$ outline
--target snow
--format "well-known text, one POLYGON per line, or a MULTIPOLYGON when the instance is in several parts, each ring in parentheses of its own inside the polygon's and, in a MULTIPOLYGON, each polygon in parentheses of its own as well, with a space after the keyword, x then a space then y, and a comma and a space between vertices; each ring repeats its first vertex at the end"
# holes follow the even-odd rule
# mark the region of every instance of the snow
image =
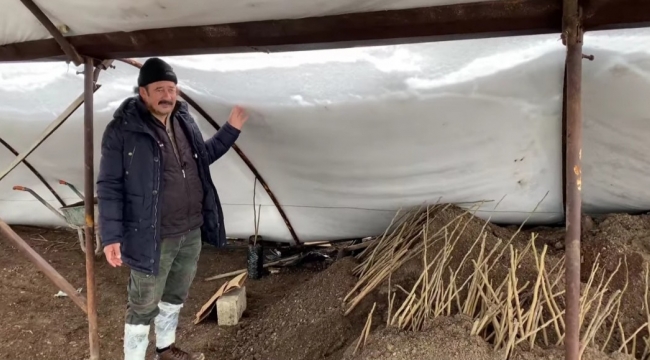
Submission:
MULTIPOLYGON (((135 1, 125 0, 102 1, 98 0, 36 0, 34 1, 56 26, 65 25, 70 29, 66 35, 80 35, 98 33, 162 28, 169 27, 210 25, 265 20, 292 19, 373 11, 403 9, 473 2, 478 0, 242 0, 238 1, 222 0, 141 0, 135 1)), ((0 0, 0 41, 0 45, 33 40, 45 39, 51 37, 47 31, 19 0, 0 0)))
MULTIPOLYGON (((166 58, 179 75, 181 87, 222 125, 234 104, 244 105, 252 115, 237 143, 270 185, 301 239, 307 241, 375 235, 385 228, 400 207, 439 202, 474 203, 484 201, 477 215, 501 223, 518 224, 530 217, 529 223, 548 224, 563 220, 562 196, 561 105, 564 49, 557 34, 275 54, 255 53, 166 58)), ((596 61, 584 63, 584 104, 583 193, 585 210, 592 213, 650 208, 650 192, 645 185, 649 169, 647 157, 650 104, 645 98, 650 91, 648 50, 640 44, 648 44, 650 29, 587 33, 584 53, 596 55, 596 61)), ((0 64, 0 136, 20 150, 27 149, 40 132, 83 90, 83 80, 78 68, 61 63, 0 64)), ((83 188, 82 122, 84 113, 81 108, 28 159, 70 203, 78 200, 71 191, 55 182, 61 178, 83 188)), ((247 237, 253 233, 253 176, 234 150, 210 167, 224 207, 228 236, 247 237)), ((14 224, 59 224, 58 219, 27 193, 10 190, 14 184, 31 187, 57 207, 53 197, 23 165, 0 182, 0 218, 14 224)), ((102 132, 118 104, 132 93, 138 70, 129 65, 115 62, 116 68, 103 72, 95 99, 95 148, 98 153, 102 132)), ((265 238, 290 241, 290 233, 266 193, 258 183, 254 203, 262 205, 260 232, 265 238)), ((203 118, 193 113, 206 138, 216 132, 203 118)), ((6 167, 14 156, 0 148, 0 169, 6 167)))

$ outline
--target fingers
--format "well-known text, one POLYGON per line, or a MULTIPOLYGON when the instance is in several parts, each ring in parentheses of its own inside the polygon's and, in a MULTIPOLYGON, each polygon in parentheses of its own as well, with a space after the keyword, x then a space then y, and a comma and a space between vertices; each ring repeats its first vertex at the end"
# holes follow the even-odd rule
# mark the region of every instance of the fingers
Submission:
POLYGON ((118 267, 122 265, 120 246, 119 244, 114 244, 108 246, 104 248, 105 255, 107 259, 107 262, 113 267, 118 267))
POLYGON ((235 106, 232 111, 232 117, 233 117, 238 121, 242 123, 247 119, 247 115, 245 111, 242 107, 238 106, 235 106))
POLYGON ((231 112, 229 120, 229 123, 236 128, 240 130, 245 122, 248 120, 248 115, 244 108, 238 105, 234 106, 231 112))
POLYGON ((114 266, 118 266, 118 267, 122 265, 121 254, 119 247, 118 247, 114 250, 114 254, 113 263, 116 265, 114 266))
POLYGON ((115 267, 113 252, 112 248, 104 248, 104 252, 106 257, 107 262, 113 267, 115 267))

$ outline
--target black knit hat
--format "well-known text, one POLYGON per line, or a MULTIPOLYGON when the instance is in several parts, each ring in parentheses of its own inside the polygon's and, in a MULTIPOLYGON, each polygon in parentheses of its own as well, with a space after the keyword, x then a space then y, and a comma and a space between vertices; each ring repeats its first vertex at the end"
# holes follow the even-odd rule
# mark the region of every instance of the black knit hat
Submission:
POLYGON ((140 70, 138 80, 138 86, 143 87, 158 81, 170 81, 177 84, 177 77, 170 65, 158 58, 150 58, 145 62, 140 70))

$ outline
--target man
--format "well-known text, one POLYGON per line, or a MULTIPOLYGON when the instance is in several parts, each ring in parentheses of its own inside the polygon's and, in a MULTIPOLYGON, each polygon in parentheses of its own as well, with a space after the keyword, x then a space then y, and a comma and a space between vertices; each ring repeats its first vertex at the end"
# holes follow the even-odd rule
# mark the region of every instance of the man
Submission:
POLYGON ((126 99, 116 111, 103 136, 100 167, 97 185, 99 213, 99 226, 105 255, 109 264, 114 267, 127 264, 131 269, 128 287, 128 300, 124 338, 125 360, 143 360, 147 349, 151 322, 155 324, 156 346, 156 360, 202 360, 205 355, 186 352, 175 346, 175 336, 180 310, 188 295, 189 287, 195 276, 202 240, 219 247, 226 242, 223 214, 218 196, 209 172, 209 166, 227 152, 235 142, 248 115, 239 107, 234 108, 227 123, 210 140, 204 140, 185 103, 177 102, 177 78, 171 67, 161 59, 153 58, 146 61, 140 71, 138 79, 139 95, 126 99))

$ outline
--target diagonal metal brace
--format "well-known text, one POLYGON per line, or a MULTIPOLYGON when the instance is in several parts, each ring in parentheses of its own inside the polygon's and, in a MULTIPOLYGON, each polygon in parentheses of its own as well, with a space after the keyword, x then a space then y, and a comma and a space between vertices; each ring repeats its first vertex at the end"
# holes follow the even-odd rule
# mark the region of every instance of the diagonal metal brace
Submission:
POLYGON ((20 0, 23 4, 39 21, 48 31, 57 42, 64 52, 76 66, 79 66, 85 62, 76 50, 47 16, 32 0, 20 0))

